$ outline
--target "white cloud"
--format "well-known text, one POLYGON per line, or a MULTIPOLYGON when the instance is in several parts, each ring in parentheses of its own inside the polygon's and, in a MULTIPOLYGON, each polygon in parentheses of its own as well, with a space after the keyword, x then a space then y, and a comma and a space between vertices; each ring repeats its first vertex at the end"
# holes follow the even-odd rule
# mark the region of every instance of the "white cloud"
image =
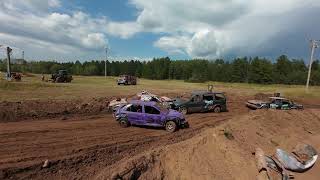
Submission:
POLYGON ((107 32, 112 35, 121 37, 122 38, 126 39, 131 37, 136 34, 136 33, 141 32, 141 28, 138 23, 132 22, 112 22, 108 23, 106 27, 105 27, 107 32))
POLYGON ((162 37, 157 41, 153 45, 168 52, 171 54, 187 54, 188 45, 191 43, 191 40, 189 36, 185 35, 186 36, 166 36, 162 37))
MULTIPOLYGON (((135 22, 142 32, 165 33, 159 40, 154 43, 154 46, 160 48, 169 53, 185 53, 193 57, 218 57, 230 54, 245 55, 249 55, 256 54, 262 51, 266 52, 273 46, 277 46, 275 38, 281 39, 286 37, 287 34, 293 34, 301 39, 311 36, 311 29, 316 28, 320 29, 320 25, 309 26, 309 31, 306 27, 306 32, 297 31, 301 26, 305 26, 306 22, 310 19, 311 11, 318 11, 320 6, 320 1, 316 0, 271 0, 267 1, 263 0, 200 0, 196 1, 192 0, 163 0, 159 1, 141 0, 131 0, 130 3, 136 6, 139 10, 138 16, 135 22)), ((292 44, 288 44, 288 48, 296 45, 292 44)), ((304 43, 300 41, 298 44, 304 43)))
POLYGON ((94 18, 85 13, 77 11, 67 14, 54 12, 50 12, 50 9, 62 6, 59 0, 51 0, 47 1, 41 0, 14 0, 7 3, 0 1, 0 27, 0 42, 6 44, 28 50, 28 54, 27 57, 32 58, 41 57, 45 58, 64 57, 71 57, 76 55, 95 54, 95 52, 100 51, 107 45, 107 41, 105 28, 109 22, 104 18, 94 18), (41 51, 46 52, 43 56, 41 51))
POLYGON ((61 2, 58 0, 49 0, 48 3, 49 7, 60 7, 61 6, 61 2))
POLYGON ((319 16, 320 1, 314 0, 207 0, 128 0, 130 4, 137 8, 137 18, 133 21, 118 22, 112 21, 105 17, 93 17, 85 12, 69 10, 68 13, 60 13, 55 9, 64 6, 60 0, 0 0, 0 42, 27 49, 36 57, 57 57, 60 53, 70 58, 76 54, 93 57, 99 51, 103 57, 102 49, 108 44, 108 35, 128 39, 138 33, 144 32, 157 34, 161 37, 153 45, 171 54, 183 53, 193 57, 215 58, 231 54, 242 56, 247 55, 260 55, 269 51, 283 48, 285 52, 291 49, 301 49, 299 45, 303 41, 320 35, 315 29, 320 29, 320 25, 309 22, 319 16), (285 44, 286 48, 277 45, 284 41, 292 42, 285 44))

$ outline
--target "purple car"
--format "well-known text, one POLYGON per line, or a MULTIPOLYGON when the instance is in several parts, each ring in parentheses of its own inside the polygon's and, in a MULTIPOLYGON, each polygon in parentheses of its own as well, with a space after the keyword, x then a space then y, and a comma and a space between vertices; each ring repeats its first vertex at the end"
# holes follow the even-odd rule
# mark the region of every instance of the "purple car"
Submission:
POLYGON ((116 119, 122 127, 127 127, 130 125, 140 125, 156 127, 164 127, 168 132, 173 132, 179 128, 184 127, 189 127, 188 123, 180 112, 166 108, 160 104, 155 102, 147 102, 136 100, 137 101, 132 101, 128 104, 117 109, 114 115, 116 119))

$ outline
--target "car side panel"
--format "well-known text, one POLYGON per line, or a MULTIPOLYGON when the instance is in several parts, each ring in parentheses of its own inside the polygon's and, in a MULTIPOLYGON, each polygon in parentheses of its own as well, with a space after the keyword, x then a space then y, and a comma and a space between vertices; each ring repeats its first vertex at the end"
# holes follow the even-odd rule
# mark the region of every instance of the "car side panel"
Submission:
POLYGON ((151 114, 145 113, 145 106, 143 106, 144 117, 144 121, 145 125, 160 126, 164 125, 163 124, 164 117, 160 114, 162 113, 158 114, 151 114))
POLYGON ((141 125, 145 124, 144 113, 136 112, 130 112, 128 111, 126 112, 128 120, 131 123, 129 124, 141 125))

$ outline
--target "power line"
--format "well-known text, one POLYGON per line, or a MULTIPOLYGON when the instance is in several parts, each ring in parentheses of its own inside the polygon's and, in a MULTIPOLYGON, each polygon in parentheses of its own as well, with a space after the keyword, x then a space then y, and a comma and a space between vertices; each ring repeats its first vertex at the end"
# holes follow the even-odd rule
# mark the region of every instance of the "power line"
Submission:
POLYGON ((107 59, 108 47, 106 47, 105 50, 105 57, 106 55, 105 60, 105 79, 107 76, 107 59))

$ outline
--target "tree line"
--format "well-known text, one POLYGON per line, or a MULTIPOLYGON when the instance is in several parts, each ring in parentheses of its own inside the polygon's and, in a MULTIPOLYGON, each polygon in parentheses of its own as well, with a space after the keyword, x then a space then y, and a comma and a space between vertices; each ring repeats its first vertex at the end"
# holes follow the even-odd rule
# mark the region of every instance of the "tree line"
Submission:
MULTIPOLYGON (((107 61, 107 76, 117 76, 124 74, 134 75, 141 78, 160 80, 167 79, 171 79, 184 80, 190 82, 203 82, 207 81, 230 82, 240 82, 264 84, 305 84, 308 71, 308 67, 302 59, 289 59, 286 55, 282 55, 273 62, 269 59, 257 57, 249 57, 237 58, 230 61, 221 59, 211 60, 198 59, 188 60, 172 60, 168 57, 160 58, 155 58, 150 61, 143 62, 135 60, 115 61, 111 62, 107 61)), ((45 74, 50 74, 62 69, 68 70, 71 74, 88 76, 95 75, 99 76, 104 74, 104 61, 89 61, 81 63, 80 61, 72 62, 38 61, 30 61, 28 62, 20 60, 19 63, 12 64, 12 71, 15 72, 45 74)), ((320 85, 320 64, 318 60, 313 62, 311 78, 310 84, 314 85, 320 85)), ((0 60, 0 71, 6 71, 6 60, 0 60)))

